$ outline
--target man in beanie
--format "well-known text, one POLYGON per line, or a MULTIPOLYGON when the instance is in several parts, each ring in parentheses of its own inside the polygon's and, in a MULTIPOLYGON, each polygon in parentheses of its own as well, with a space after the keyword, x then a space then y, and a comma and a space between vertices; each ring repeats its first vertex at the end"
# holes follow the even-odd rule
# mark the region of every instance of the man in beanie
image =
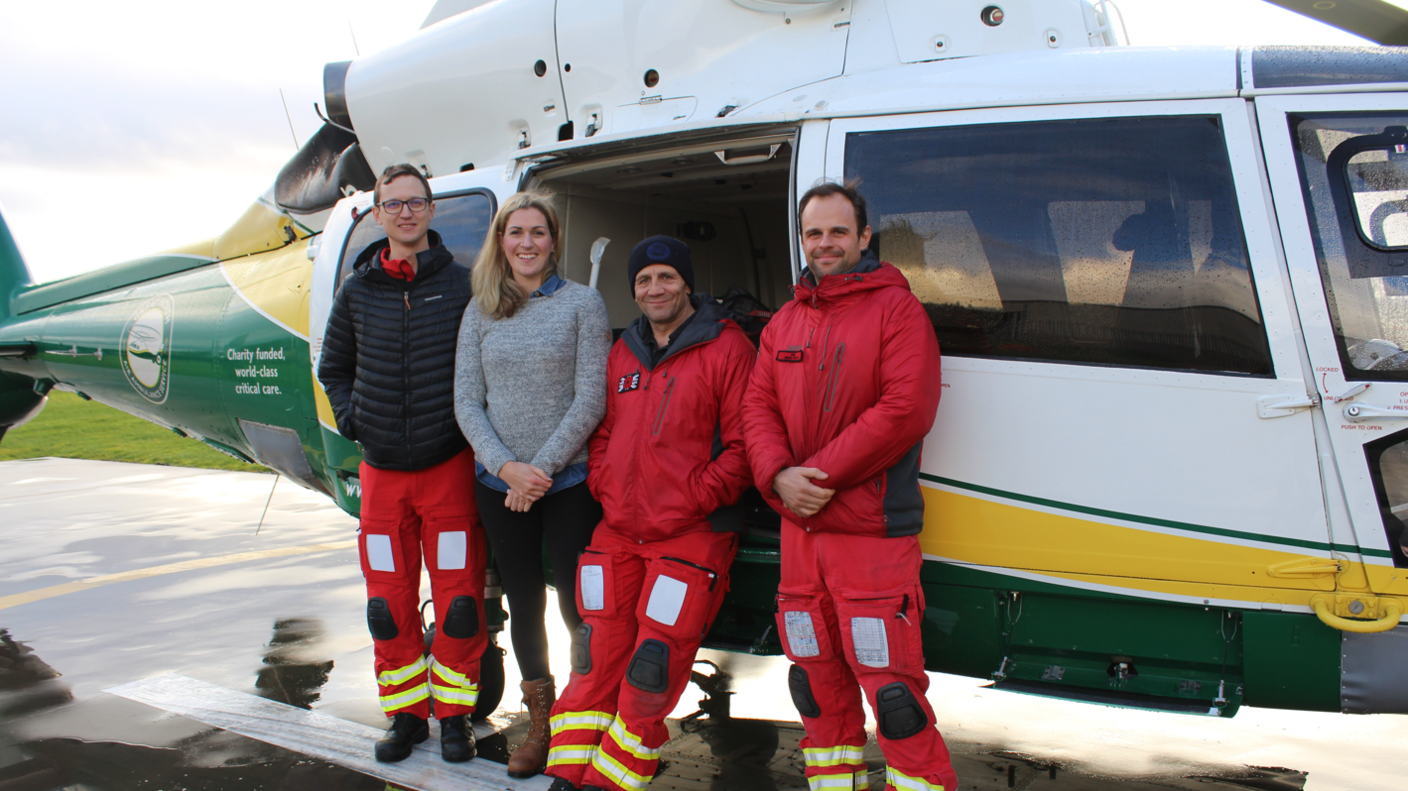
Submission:
POLYGON ((688 683, 697 648, 722 604, 742 522, 733 506, 750 482, 743 437, 742 400, 756 354, 746 336, 711 296, 694 293, 694 271, 688 247, 674 238, 655 235, 632 249, 627 266, 635 298, 643 313, 613 346, 608 361, 606 416, 590 440, 589 486, 605 514, 580 560, 577 583, 578 607, 585 621, 573 633, 570 681, 554 708, 547 774, 554 776, 553 791, 583 788, 637 791, 652 780, 668 731, 664 722, 688 683))

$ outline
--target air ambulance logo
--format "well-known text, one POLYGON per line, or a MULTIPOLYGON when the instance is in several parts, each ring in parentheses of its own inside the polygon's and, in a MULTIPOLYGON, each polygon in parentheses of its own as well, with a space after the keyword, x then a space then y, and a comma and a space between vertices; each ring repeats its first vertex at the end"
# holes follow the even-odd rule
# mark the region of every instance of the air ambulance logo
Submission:
POLYGON ((122 369, 129 382, 139 394, 155 404, 164 403, 168 396, 171 364, 171 335, 174 313, 174 300, 168 295, 161 295, 150 299, 140 305, 124 327, 120 341, 122 369))

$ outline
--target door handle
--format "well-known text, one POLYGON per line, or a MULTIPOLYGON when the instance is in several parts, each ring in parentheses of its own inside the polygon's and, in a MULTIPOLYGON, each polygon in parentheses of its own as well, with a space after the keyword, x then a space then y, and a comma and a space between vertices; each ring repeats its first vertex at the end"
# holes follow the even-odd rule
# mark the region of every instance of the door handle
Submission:
POLYGON ((1343 415, 1346 420, 1352 423, 1358 423, 1366 420, 1380 418, 1408 419, 1408 411, 1384 409, 1366 404, 1352 403, 1345 406, 1343 410, 1343 415))
POLYGON ((752 155, 729 158, 726 150, 715 151, 714 153, 721 163, 727 166, 734 166, 754 164, 760 164, 771 160, 777 153, 781 145, 779 142, 771 145, 767 154, 752 155))
POLYGON ((1317 398, 1301 394, 1283 394, 1281 395, 1267 396, 1257 399, 1257 406, 1258 416, 1263 419, 1271 419, 1290 415, 1303 409, 1311 408, 1317 405, 1317 398))

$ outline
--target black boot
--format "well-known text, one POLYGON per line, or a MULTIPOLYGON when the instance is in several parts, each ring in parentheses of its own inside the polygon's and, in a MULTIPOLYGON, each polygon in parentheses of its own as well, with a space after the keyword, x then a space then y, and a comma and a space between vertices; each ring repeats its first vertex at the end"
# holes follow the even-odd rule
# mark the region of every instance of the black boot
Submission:
POLYGON ((429 732, 427 721, 411 713, 403 712, 396 714, 384 737, 375 743, 375 759, 380 762, 398 762, 410 756, 414 745, 423 742, 428 738, 429 732))
POLYGON ((472 727, 464 714, 439 719, 442 758, 447 762, 458 763, 468 761, 476 756, 476 745, 472 727))
POLYGON ((577 786, 562 778, 555 777, 548 791, 582 791, 577 786))

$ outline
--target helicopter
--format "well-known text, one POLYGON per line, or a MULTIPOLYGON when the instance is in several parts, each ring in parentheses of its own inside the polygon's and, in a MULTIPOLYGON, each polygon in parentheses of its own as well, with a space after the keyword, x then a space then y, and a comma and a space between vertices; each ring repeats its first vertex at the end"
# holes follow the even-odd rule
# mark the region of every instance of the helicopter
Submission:
MULTIPOLYGON (((780 308, 801 271, 795 208, 799 194, 820 179, 858 180, 871 208, 874 251, 903 271, 930 317, 944 354, 939 415, 922 451, 926 669, 988 679, 997 689, 1159 711, 1232 717, 1242 705, 1322 711, 1408 713, 1408 683, 1397 670, 1408 643, 1405 517, 1408 497, 1408 52, 1388 47, 1119 47, 1109 3, 1073 0, 501 0, 444 2, 406 43, 324 69, 324 125, 281 170, 272 187, 220 237, 56 282, 34 285, 7 230, 0 224, 0 433, 35 416, 54 388, 96 399, 244 460, 260 463, 358 513, 360 449, 339 434, 315 372, 332 299, 358 253, 381 235, 369 215, 376 172, 407 161, 428 175, 437 206, 435 227, 458 260, 473 261, 499 204, 521 188, 551 191, 564 219, 559 251, 565 276, 599 288, 618 331, 638 314, 624 283, 628 247, 649 234, 674 234, 691 245, 700 290, 780 308)), ((757 654, 781 654, 772 612, 780 565, 777 516, 753 498, 730 592, 704 646, 757 654)), ((1278 3, 1390 44, 1408 43, 1408 12, 1375 0, 1334 4, 1278 3)))

